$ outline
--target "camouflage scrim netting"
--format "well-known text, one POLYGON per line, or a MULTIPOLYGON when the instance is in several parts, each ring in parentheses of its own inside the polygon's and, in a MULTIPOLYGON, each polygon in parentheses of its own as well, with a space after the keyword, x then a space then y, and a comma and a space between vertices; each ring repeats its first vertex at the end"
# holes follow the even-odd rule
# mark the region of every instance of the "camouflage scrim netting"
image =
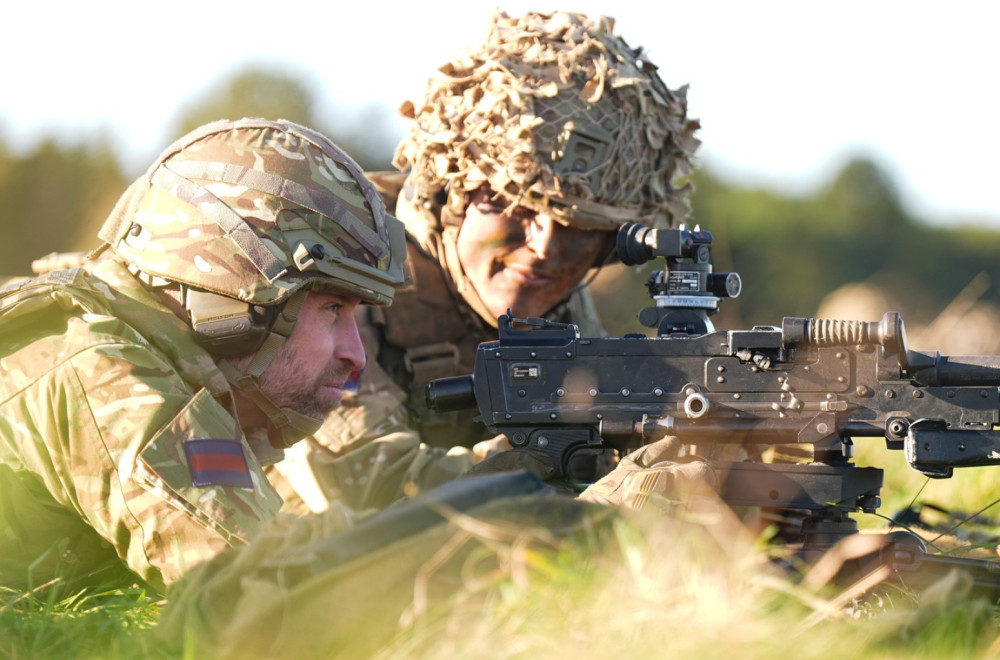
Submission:
POLYGON ((285 120, 246 119, 211 123, 185 136, 166 149, 143 176, 130 186, 98 234, 120 258, 146 276, 190 286, 251 304, 269 305, 282 303, 303 286, 318 284, 340 290, 373 304, 388 304, 403 279, 404 238, 401 223, 386 213, 383 200, 352 159, 320 133, 285 120))
POLYGON ((515 19, 496 11, 486 42, 477 50, 440 68, 441 75, 430 79, 421 104, 405 103, 400 111, 415 122, 396 152, 394 164, 401 169, 411 167, 408 182, 420 204, 433 204, 439 191, 448 191, 447 211, 459 218, 464 214, 465 193, 486 184, 515 203, 555 215, 560 222, 585 229, 613 230, 628 220, 670 227, 688 216, 690 184, 675 188, 675 179, 691 172, 699 121, 687 118, 686 86, 671 92, 639 48, 632 48, 613 33, 614 19, 602 16, 597 24, 580 14, 560 12, 551 14, 530 13, 515 19))

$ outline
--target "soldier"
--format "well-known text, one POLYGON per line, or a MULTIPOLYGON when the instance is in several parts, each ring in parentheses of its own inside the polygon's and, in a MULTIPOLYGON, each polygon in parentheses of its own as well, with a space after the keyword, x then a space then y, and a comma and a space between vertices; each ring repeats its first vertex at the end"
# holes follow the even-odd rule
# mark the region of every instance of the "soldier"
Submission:
MULTIPOLYGON (((0 547, 0 588, 105 588, 138 582, 168 597, 160 628, 166 643, 197 657, 262 657, 324 655, 341 648, 367 654, 391 633, 415 603, 432 603, 463 590, 463 556, 485 567, 481 550, 493 551, 496 535, 455 543, 456 530, 429 508, 364 519, 341 507, 302 517, 279 514, 282 502, 260 467, 281 458, 283 450, 316 429, 337 405, 350 373, 362 370, 365 360, 354 312, 358 305, 387 306, 403 281, 404 232, 355 163, 323 135, 286 121, 246 120, 211 123, 176 141, 128 188, 98 235, 105 243, 82 264, 16 283, 0 291, 0 547), (455 564, 438 555, 446 545, 455 564)), ((488 528, 495 521, 517 548, 530 541, 548 545, 576 529, 589 538, 614 509, 596 503, 644 507, 651 493, 674 491, 677 481, 712 482, 704 466, 665 468, 650 444, 579 500, 544 491, 521 475, 487 475, 464 481, 448 502, 488 528), (474 486, 496 476, 516 477, 517 489, 474 486)))
POLYGON ((394 165, 409 172, 369 174, 407 229, 408 281, 391 308, 360 308, 358 321, 369 362, 354 393, 317 434, 292 450, 276 468, 287 481, 279 487, 291 509, 321 511, 335 500, 357 508, 380 507, 462 473, 487 451, 505 443, 491 440, 472 412, 432 413, 424 404, 423 388, 430 379, 471 373, 477 344, 497 338, 497 317, 510 309, 518 316, 539 316, 580 325, 584 337, 604 334, 583 278, 612 259, 614 231, 627 220, 666 227, 686 218, 688 186, 675 188, 672 181, 690 171, 698 123, 686 116, 686 89, 668 90, 649 61, 613 33, 613 20, 603 17, 596 23, 579 14, 559 12, 551 14, 529 13, 517 19, 495 12, 487 40, 474 53, 447 64, 428 84, 422 101, 402 107, 414 124, 396 152, 394 165), (484 440, 473 454, 464 449, 484 440))
POLYGON ((157 591, 228 546, 244 544, 282 505, 260 466, 280 459, 282 449, 315 430, 337 404, 350 373, 362 369, 365 359, 352 312, 358 304, 387 305, 403 280, 404 239, 401 224, 386 213, 381 198, 351 158, 319 133, 291 123, 248 119, 212 123, 175 142, 125 193, 98 235, 105 242, 83 266, 12 284, 0 293, 0 571, 1 585, 25 590, 54 581, 89 584, 139 577, 157 591))

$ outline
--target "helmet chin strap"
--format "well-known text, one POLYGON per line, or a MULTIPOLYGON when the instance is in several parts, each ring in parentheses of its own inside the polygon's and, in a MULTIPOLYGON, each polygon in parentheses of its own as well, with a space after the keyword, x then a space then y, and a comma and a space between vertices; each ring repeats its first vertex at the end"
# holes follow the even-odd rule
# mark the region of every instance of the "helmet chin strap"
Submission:
POLYGON ((220 360, 218 366, 232 386, 244 393, 268 418, 268 434, 272 445, 282 449, 287 448, 307 436, 315 434, 322 425, 324 419, 317 419, 278 405, 260 389, 259 377, 268 367, 292 332, 307 294, 303 289, 292 295, 278 316, 262 346, 254 355, 245 371, 241 372, 227 360, 220 360))
POLYGON ((497 318, 492 314, 466 274, 459 258, 457 248, 458 227, 447 226, 443 229, 441 239, 442 247, 440 260, 459 294, 474 311, 487 323, 493 328, 497 328, 497 318))

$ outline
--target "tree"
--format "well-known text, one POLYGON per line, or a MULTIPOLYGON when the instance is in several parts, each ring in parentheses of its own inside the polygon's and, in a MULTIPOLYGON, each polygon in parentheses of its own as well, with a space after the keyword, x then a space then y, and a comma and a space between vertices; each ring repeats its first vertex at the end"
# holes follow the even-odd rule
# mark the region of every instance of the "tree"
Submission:
POLYGON ((332 140, 350 155, 366 170, 380 170, 389 169, 395 143, 386 109, 377 105, 371 105, 352 113, 334 109, 320 116, 316 109, 314 89, 319 88, 317 84, 279 70, 252 66, 233 75, 228 75, 216 82, 183 109, 170 139, 178 137, 206 123, 219 119, 238 119, 244 117, 261 117, 269 119, 287 119, 318 130, 332 140))
POLYGON ((902 208, 897 189, 894 183, 880 166, 868 158, 855 158, 847 163, 839 172, 831 183, 817 194, 813 202, 817 211, 827 218, 825 228, 832 233, 858 235, 859 232, 866 236, 868 241, 888 239, 894 233, 913 223, 902 208))
POLYGON ((54 251, 89 250, 97 245, 96 232, 127 184, 119 164, 112 154, 107 136, 101 136, 91 142, 65 146, 50 138, 44 140, 23 157, 11 156, 0 148, 0 207, 3 211, 2 227, 5 239, 0 244, 0 275, 19 276, 30 274, 31 261, 54 251))
POLYGON ((220 119, 237 119, 245 117, 260 117, 270 119, 286 119, 308 126, 313 126, 315 119, 313 115, 314 98, 309 86, 303 81, 272 69, 252 67, 231 76, 227 76, 211 84, 201 95, 190 102, 181 110, 171 140, 179 137, 204 124, 220 119))

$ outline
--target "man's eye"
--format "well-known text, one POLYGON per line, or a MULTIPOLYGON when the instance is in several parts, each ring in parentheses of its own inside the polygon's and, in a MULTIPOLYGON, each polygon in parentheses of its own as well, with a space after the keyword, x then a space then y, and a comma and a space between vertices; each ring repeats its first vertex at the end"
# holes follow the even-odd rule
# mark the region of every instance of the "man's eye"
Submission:
POLYGON ((484 202, 477 205, 477 210, 483 214, 489 214, 500 215, 509 220, 515 222, 523 222, 534 217, 535 213, 526 207, 520 206, 511 207, 506 203, 501 201, 499 202, 484 202))

